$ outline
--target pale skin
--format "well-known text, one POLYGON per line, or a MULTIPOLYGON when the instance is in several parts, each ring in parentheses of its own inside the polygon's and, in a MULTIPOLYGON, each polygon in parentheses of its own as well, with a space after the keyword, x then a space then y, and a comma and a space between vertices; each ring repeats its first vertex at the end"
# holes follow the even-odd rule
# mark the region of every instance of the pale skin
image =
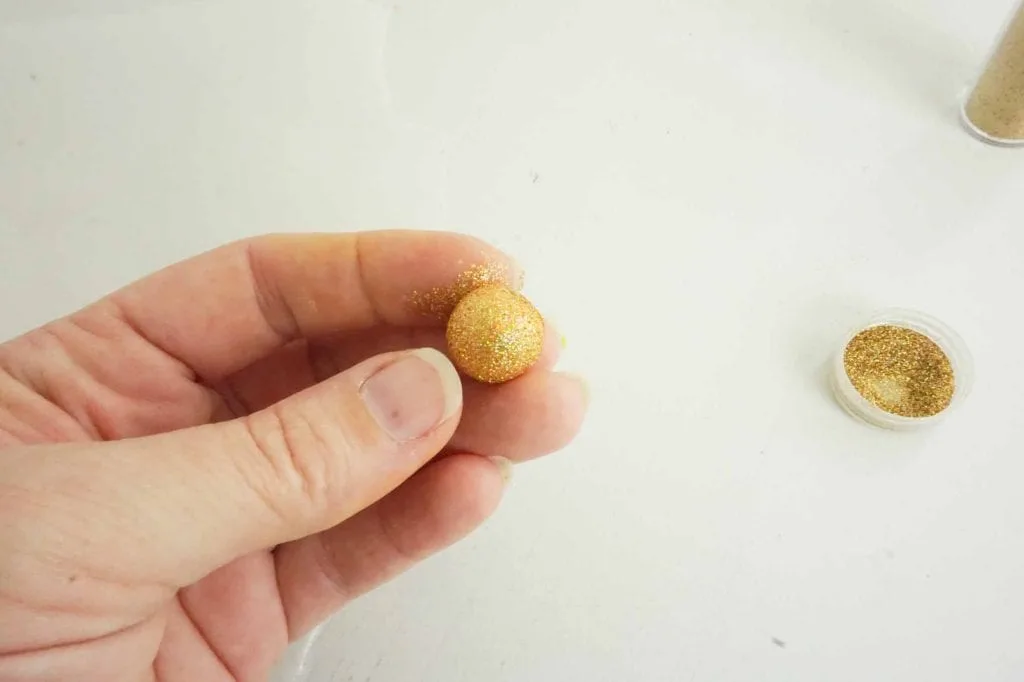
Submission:
POLYGON ((0 346, 0 681, 262 682, 287 645, 349 602, 467 535, 495 510, 505 489, 508 465, 559 451, 575 437, 586 411, 586 389, 578 377, 553 371, 560 344, 550 329, 541 360, 527 374, 504 385, 486 386, 458 378, 444 356, 424 348, 444 349, 443 322, 411 307, 409 294, 445 285, 473 264, 505 262, 512 285, 519 269, 506 255, 470 237, 444 233, 384 232, 360 234, 267 236, 228 245, 167 268, 84 309, 0 346))

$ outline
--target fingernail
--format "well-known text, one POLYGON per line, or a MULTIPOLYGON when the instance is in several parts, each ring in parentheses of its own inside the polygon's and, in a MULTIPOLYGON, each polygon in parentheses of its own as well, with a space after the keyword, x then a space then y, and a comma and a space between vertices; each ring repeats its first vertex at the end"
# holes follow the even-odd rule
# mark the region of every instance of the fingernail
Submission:
POLYGON ((426 348, 413 351, 379 370, 362 384, 360 393, 368 411, 383 430, 398 442, 413 440, 424 436, 458 411, 462 401, 462 388, 459 376, 449 360, 437 350, 426 348))
POLYGON ((489 458, 498 470, 505 485, 507 486, 511 479, 514 471, 512 462, 506 458, 498 456, 493 456, 489 458))
POLYGON ((591 399, 591 391, 589 383, 585 377, 579 373, 568 371, 560 372, 563 376, 574 379, 578 383, 581 388, 586 406, 589 406, 591 399))
POLYGON ((552 338, 557 340, 560 349, 564 350, 567 346, 567 341, 565 336, 562 332, 560 328, 549 316, 545 316, 545 325, 552 338))
POLYGON ((552 369, 558 365, 566 348, 565 339, 557 325, 549 318, 545 317, 544 321, 545 325, 544 342, 542 353, 545 359, 544 369, 552 369))

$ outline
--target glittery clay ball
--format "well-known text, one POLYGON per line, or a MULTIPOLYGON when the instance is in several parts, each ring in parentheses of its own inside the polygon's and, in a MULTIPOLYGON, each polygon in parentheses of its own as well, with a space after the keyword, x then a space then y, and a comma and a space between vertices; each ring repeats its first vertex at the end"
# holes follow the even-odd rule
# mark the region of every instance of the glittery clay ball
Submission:
POLYGON ((463 373, 481 382, 493 384, 509 381, 525 373, 538 359, 542 350, 544 334, 544 322, 542 316, 524 296, 501 285, 485 285, 470 292, 457 304, 449 319, 447 327, 447 340, 450 358, 463 373))

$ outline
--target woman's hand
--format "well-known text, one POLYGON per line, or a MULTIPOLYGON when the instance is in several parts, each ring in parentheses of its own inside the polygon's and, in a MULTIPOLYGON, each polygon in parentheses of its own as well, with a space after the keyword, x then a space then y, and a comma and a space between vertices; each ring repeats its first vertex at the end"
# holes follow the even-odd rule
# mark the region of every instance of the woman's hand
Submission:
POLYGON ((444 322, 409 303, 413 294, 451 285, 461 272, 485 263, 515 283, 519 271, 507 257, 472 238, 444 233, 386 232, 351 235, 270 236, 232 244, 163 270, 80 311, 0 346, 0 680, 213 682, 263 680, 287 645, 340 607, 476 528, 499 503, 509 464, 554 452, 574 438, 585 412, 586 390, 577 378, 552 371, 559 345, 550 329, 541 362, 523 377, 496 387, 461 381, 444 355, 444 322))

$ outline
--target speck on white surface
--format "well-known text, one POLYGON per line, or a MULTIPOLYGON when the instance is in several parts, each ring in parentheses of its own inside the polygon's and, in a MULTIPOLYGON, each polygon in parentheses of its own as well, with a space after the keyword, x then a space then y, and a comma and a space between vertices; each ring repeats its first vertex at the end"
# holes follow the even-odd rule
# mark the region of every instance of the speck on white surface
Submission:
POLYGON ((1008 682, 1024 678, 1024 532, 1020 294, 1024 291, 1023 152, 984 146, 959 127, 957 105, 1011 9, 1009 1, 735 0, 438 0, 433 2, 348 0, 0 0, 0 330, 8 337, 84 303, 158 267, 231 239, 263 232, 405 226, 473 232, 515 253, 528 270, 527 291, 568 335, 566 367, 587 373, 594 393, 592 416, 579 440, 560 456, 521 467, 499 513, 478 535, 346 609, 327 625, 306 661, 311 682, 646 681, 1008 682), (977 363, 974 391, 962 410, 934 431, 899 435, 872 430, 847 417, 828 396, 824 368, 843 331, 872 311, 893 306, 921 309, 950 323, 965 339, 977 363))

